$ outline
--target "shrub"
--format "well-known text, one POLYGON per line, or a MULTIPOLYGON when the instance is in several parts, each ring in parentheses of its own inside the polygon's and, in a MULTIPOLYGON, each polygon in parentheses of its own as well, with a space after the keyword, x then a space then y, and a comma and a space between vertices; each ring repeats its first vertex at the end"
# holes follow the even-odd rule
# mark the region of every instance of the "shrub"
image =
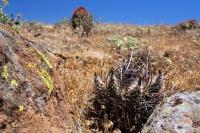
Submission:
POLYGON ((9 4, 8 1, 9 0, 2 0, 2 2, 0 6, 0 23, 4 23, 2 24, 8 23, 10 19, 9 18, 5 12, 4 11, 5 7, 9 4))
POLYGON ((140 43, 140 41, 136 38, 129 36, 122 37, 120 36, 110 36, 112 37, 108 37, 107 40, 108 42, 115 45, 118 52, 119 52, 119 50, 123 47, 131 49, 138 48, 140 43))
POLYGON ((7 24, 9 24, 13 29, 16 33, 19 33, 19 30, 21 26, 20 18, 21 20, 20 15, 17 15, 15 19, 13 15, 11 15, 11 20, 6 13, 4 11, 5 7, 9 4, 8 1, 9 0, 2 0, 2 2, 0 6, 0 23, 7 24))
POLYGON ((74 30, 78 27, 82 27, 83 31, 82 29, 82 37, 83 35, 90 36, 88 35, 92 33, 91 32, 93 25, 93 18, 91 14, 83 7, 80 7, 76 9, 73 14, 71 20, 71 25, 74 30))

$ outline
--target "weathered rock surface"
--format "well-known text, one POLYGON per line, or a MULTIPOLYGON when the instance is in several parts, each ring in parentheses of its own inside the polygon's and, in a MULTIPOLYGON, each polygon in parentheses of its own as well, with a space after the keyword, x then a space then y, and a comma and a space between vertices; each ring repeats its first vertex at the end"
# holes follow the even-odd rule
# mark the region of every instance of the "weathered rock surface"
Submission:
POLYGON ((15 36, 5 30, 0 30, 0 132, 71 132, 73 127, 72 120, 70 117, 68 104, 65 102, 64 97, 61 90, 65 87, 60 79, 59 74, 56 70, 55 63, 57 63, 56 57, 47 52, 44 48, 37 44, 19 36, 15 36))
POLYGON ((190 92, 178 93, 165 99, 155 110, 149 119, 147 123, 143 129, 142 133, 199 133, 200 131, 200 92, 198 92, 200 91, 196 92, 188 93, 190 92))

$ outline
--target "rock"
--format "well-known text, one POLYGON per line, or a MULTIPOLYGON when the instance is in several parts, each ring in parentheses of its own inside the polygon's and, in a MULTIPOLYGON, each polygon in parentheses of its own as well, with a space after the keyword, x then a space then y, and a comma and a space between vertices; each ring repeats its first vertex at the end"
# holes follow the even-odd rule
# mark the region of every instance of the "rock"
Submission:
POLYGON ((199 29, 200 27, 200 26, 197 20, 193 19, 191 20, 190 20, 180 23, 173 27, 176 29, 180 30, 184 30, 182 31, 186 30, 199 29))
POLYGON ((59 132, 70 131, 73 127, 72 120, 69 116, 69 109, 68 105, 65 101, 59 99, 64 99, 61 89, 64 88, 61 81, 58 76, 58 72, 55 71, 56 67, 55 68, 56 59, 54 56, 49 54, 45 48, 38 44, 30 41, 21 37, 12 34, 6 30, 0 30, 0 132, 42 132, 45 130, 49 132, 59 132))
POLYGON ((190 92, 178 93, 165 99, 154 111, 150 117, 147 123, 144 127, 142 131, 142 133, 167 133, 171 132, 176 133, 195 133, 200 132, 200 91, 196 92, 188 93, 190 92))

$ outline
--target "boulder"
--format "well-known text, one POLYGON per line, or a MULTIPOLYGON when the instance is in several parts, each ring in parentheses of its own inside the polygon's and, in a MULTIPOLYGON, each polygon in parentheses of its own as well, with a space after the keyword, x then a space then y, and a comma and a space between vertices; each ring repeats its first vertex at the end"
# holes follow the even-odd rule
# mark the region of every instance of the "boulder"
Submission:
POLYGON ((172 133, 170 132, 177 133, 195 133, 200 132, 200 91, 196 92, 188 93, 190 92, 177 93, 167 98, 159 105, 156 108, 152 114, 144 127, 142 131, 142 133, 172 133))
POLYGON ((174 28, 176 29, 185 31, 186 30, 190 30, 199 29, 200 27, 200 26, 197 20, 193 19, 191 20, 185 21, 176 25, 174 28))

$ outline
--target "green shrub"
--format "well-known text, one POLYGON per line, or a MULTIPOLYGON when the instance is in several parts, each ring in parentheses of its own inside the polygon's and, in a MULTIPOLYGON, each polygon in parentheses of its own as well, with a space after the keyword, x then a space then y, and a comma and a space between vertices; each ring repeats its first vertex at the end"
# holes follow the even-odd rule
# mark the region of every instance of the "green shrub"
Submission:
POLYGON ((10 19, 9 19, 8 15, 4 12, 5 7, 9 4, 8 1, 9 0, 2 0, 2 2, 0 6, 0 23, 4 23, 2 24, 8 23, 10 19))
POLYGON ((131 48, 131 49, 139 47, 140 41, 136 38, 129 36, 122 37, 117 35, 117 36, 108 37, 107 40, 108 42, 113 44, 119 49, 123 47, 127 48, 131 48))

